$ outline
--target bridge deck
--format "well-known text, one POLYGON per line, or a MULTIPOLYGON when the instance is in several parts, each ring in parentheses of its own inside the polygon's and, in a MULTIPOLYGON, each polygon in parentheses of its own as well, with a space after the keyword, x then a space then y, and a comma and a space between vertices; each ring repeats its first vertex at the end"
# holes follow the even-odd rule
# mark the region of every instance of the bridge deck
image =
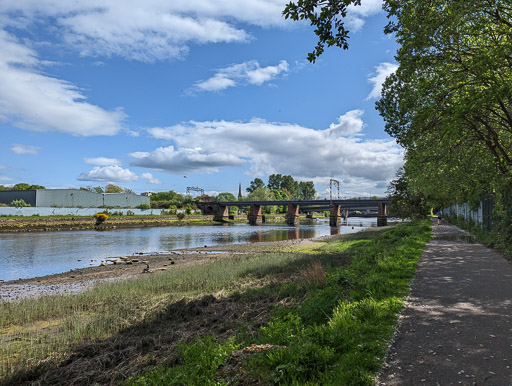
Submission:
POLYGON ((203 202, 200 204, 213 204, 221 206, 243 206, 256 205, 263 206, 286 205, 290 204, 309 207, 320 206, 325 207, 334 204, 349 208, 358 208, 377 207, 379 203, 389 204, 389 200, 385 199, 370 199, 366 200, 306 200, 302 201, 298 200, 284 200, 280 201, 276 200, 268 201, 241 201, 219 202, 203 202))

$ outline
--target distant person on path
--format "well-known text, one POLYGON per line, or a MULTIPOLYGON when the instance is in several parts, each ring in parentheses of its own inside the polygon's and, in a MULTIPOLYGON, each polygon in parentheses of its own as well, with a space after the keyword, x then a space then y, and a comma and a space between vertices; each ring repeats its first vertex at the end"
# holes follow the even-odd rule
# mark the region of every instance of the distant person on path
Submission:
POLYGON ((438 224, 437 222, 438 226, 439 225, 441 224, 442 216, 440 209, 437 213, 438 224))

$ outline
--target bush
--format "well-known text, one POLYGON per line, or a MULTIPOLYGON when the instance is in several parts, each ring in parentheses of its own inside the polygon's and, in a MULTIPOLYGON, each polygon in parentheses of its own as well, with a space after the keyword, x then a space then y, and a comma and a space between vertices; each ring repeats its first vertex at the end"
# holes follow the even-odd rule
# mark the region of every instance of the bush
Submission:
POLYGON ((144 210, 149 209, 151 209, 151 205, 147 203, 143 203, 139 205, 136 208, 144 210))
POLYGON ((31 205, 27 203, 22 199, 18 199, 20 200, 13 200, 10 204, 10 206, 19 207, 30 207, 31 205))
POLYGON ((181 212, 177 214, 177 218, 180 220, 184 219, 185 217, 185 213, 181 212))
POLYGON ((107 215, 103 213, 98 213, 93 216, 96 220, 96 225, 99 225, 106 221, 108 219, 108 215, 107 215))

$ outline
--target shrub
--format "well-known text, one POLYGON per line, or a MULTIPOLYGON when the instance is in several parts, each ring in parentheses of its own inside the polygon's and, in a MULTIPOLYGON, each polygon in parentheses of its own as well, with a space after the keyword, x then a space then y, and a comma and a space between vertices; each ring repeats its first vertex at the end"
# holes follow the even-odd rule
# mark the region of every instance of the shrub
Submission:
POLYGON ((30 207, 31 205, 27 203, 22 199, 18 199, 20 200, 13 200, 10 204, 10 206, 19 207, 30 207))
POLYGON ((181 220, 185 218, 185 213, 181 212, 179 213, 177 213, 177 217, 180 221, 181 220))
POLYGON ((108 218, 108 216, 106 214, 102 213, 98 213, 93 216, 96 220, 96 225, 99 225, 106 221, 108 218))
POLYGON ((143 203, 139 205, 136 208, 144 210, 149 209, 151 209, 151 205, 147 203, 143 203))

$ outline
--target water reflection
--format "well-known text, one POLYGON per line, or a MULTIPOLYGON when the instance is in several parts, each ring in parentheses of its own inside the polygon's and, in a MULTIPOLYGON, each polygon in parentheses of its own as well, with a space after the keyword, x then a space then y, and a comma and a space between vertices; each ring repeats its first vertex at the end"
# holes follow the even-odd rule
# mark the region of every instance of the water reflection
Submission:
POLYGON ((178 249, 251 242, 264 242, 300 239, 355 232, 365 227, 376 225, 375 219, 357 219, 353 222, 344 220, 339 228, 330 228, 328 218, 294 226, 289 226, 282 224, 267 224, 256 226, 241 224, 222 226, 195 226, 125 229, 97 232, 88 231, 0 234, 0 280, 11 280, 46 275, 99 264, 104 258, 116 256, 128 256, 140 252, 164 252, 178 249))

